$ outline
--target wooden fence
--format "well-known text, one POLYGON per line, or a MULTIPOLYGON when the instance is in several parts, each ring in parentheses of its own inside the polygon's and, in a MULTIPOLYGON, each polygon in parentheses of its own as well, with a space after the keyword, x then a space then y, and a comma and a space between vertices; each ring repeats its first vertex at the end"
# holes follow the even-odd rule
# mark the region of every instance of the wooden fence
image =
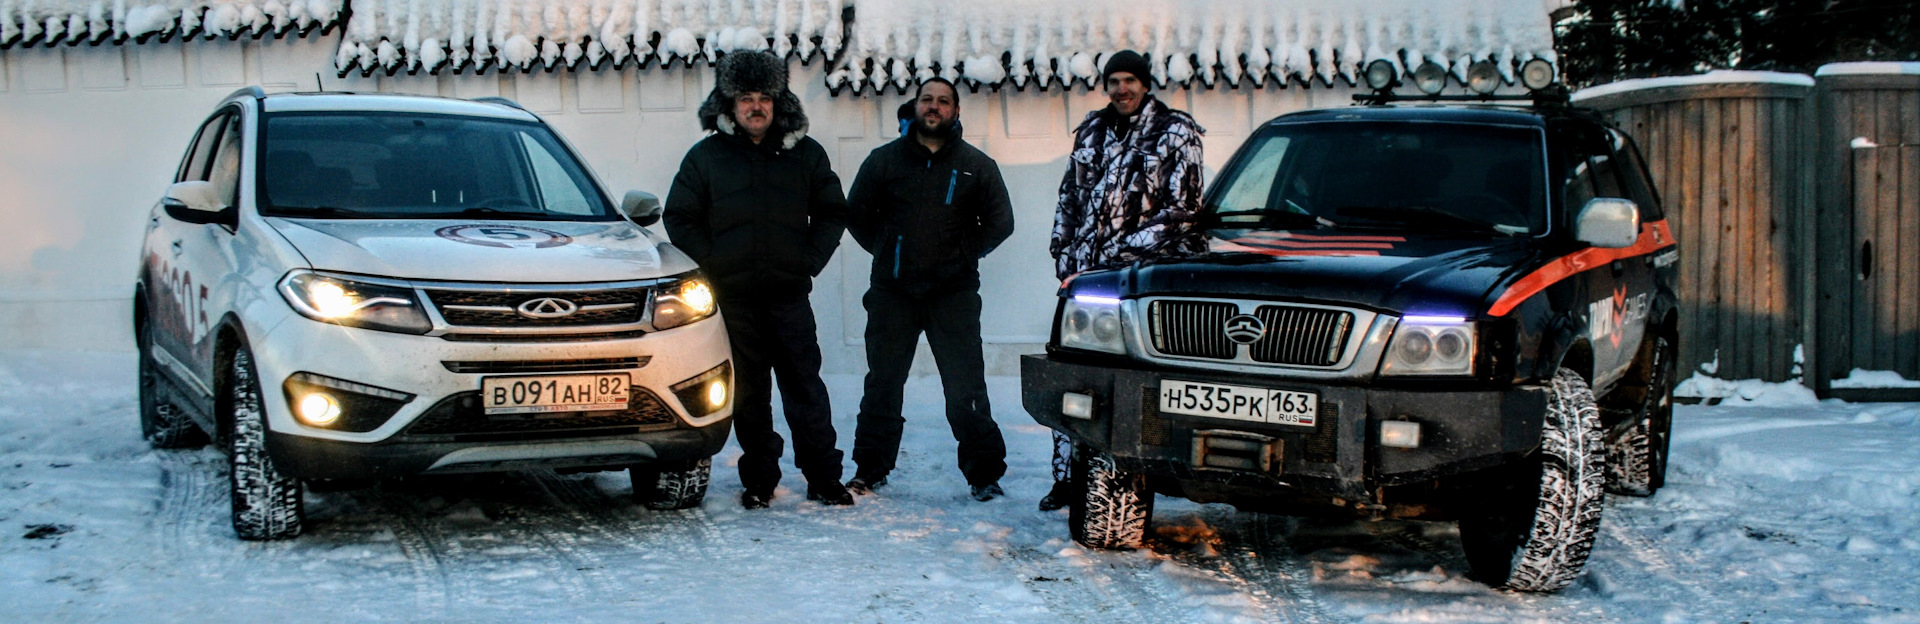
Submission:
POLYGON ((1813 199, 1799 179, 1804 170, 1813 87, 1772 82, 1675 85, 1629 91, 1584 100, 1580 104, 1603 111, 1638 141, 1660 192, 1669 223, 1682 248, 1678 292, 1681 302, 1679 367, 1683 375, 1704 365, 1720 378, 1784 380, 1793 374, 1795 346, 1805 341, 1807 231, 1803 228, 1813 199))
POLYGON ((1581 99, 1580 104, 1601 111, 1639 140, 1681 246, 1681 371, 1709 368, 1717 378, 1783 381, 1802 374, 1821 395, 1860 399, 1920 398, 1920 391, 1891 392, 1832 389, 1831 381, 1858 369, 1894 371, 1920 381, 1920 74, 1834 74, 1810 81, 1760 77, 1750 82, 1665 83, 1581 99), (1804 347, 1808 362, 1795 362, 1796 347, 1804 347))

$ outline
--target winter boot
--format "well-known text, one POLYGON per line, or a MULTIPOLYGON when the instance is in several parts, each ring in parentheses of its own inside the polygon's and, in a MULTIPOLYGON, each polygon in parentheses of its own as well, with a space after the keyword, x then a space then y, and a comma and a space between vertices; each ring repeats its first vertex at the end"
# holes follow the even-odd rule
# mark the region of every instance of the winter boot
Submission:
POLYGON ((749 510, 756 509, 764 509, 769 507, 772 496, 771 492, 763 493, 758 493, 749 491, 742 494, 740 499, 742 507, 749 510))
POLYGON ((831 506, 852 506, 855 502, 853 496, 846 487, 835 481, 826 481, 816 484, 809 484, 808 493, 808 499, 819 502, 824 505, 831 506))
POLYGON ((1049 492, 1038 502, 1038 509, 1042 511, 1051 511, 1063 508, 1069 504, 1075 496, 1081 495, 1072 485, 1070 481, 1056 481, 1049 492))
POLYGON ((868 477, 856 476, 845 484, 846 489, 857 495, 872 495, 875 489, 885 486, 888 482, 886 477, 868 477))
POLYGON ((987 483, 989 484, 971 486, 971 495, 974 500, 983 502, 992 500, 1005 495, 1004 490, 996 483, 987 483))

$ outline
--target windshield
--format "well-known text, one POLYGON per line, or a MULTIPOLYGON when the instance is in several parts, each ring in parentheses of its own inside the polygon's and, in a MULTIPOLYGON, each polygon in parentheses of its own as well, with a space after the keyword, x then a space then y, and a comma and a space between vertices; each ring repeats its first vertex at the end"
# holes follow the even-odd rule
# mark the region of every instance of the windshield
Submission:
POLYGON ((258 189, 262 214, 273 216, 337 218, 444 218, 483 217, 535 220, 613 220, 619 217, 571 154, 543 124, 496 119, 407 113, 271 113, 265 117, 258 189))
POLYGON ((1238 165, 1218 184, 1208 209, 1213 227, 1241 229, 1310 229, 1321 228, 1400 229, 1465 231, 1512 236, 1544 233, 1547 221, 1544 187, 1544 136, 1538 128, 1439 122, 1337 122, 1282 124, 1254 138, 1238 165))

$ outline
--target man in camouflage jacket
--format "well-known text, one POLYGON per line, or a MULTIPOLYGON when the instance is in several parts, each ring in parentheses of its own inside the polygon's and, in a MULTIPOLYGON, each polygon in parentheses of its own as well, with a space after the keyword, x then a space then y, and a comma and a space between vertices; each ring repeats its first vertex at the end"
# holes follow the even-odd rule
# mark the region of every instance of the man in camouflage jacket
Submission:
MULTIPOLYGON (((1124 266, 1136 261, 1199 254, 1206 250, 1204 234, 1195 224, 1202 202, 1203 130, 1190 115, 1167 106, 1149 93, 1151 66, 1143 56, 1130 50, 1113 54, 1103 68, 1102 81, 1111 101, 1109 107, 1090 113, 1076 130, 1074 149, 1061 186, 1050 248, 1061 281, 1084 271, 1124 266)), ((1068 484, 1072 446, 1065 436, 1056 433, 1053 463, 1055 487, 1039 504, 1042 510, 1058 509, 1074 494, 1068 484)))

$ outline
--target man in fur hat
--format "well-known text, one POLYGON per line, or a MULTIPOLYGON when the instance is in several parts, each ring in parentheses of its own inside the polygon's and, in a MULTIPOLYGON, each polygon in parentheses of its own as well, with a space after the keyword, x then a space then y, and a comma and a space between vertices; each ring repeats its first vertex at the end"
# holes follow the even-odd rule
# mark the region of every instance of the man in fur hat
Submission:
POLYGON ((773 429, 771 403, 772 378, 777 378, 794 447, 794 463, 808 481, 808 498, 829 505, 852 505, 853 498, 841 483, 843 455, 837 448, 827 390, 819 374, 822 362, 809 295, 813 281, 834 254, 846 225, 847 204, 823 146, 806 135, 808 122, 798 98, 788 89, 786 63, 768 52, 738 51, 723 56, 716 70, 716 87, 697 112, 703 129, 715 132, 689 149, 673 182, 664 211, 664 223, 673 243, 698 262, 712 282, 731 340, 736 390, 733 423, 743 454, 738 463, 744 492, 741 501, 746 509, 767 508, 778 484, 784 440, 773 429))
MULTIPOLYGON (((1199 254, 1207 250, 1202 231, 1194 224, 1202 204, 1203 130, 1189 114, 1169 107, 1151 94, 1151 63, 1139 53, 1126 49, 1110 56, 1102 71, 1102 81, 1111 105, 1088 115, 1076 131, 1070 162, 1061 185, 1050 250, 1056 262, 1056 276, 1063 281, 1083 271, 1124 266, 1142 260, 1199 254)), ((1066 436, 1056 433, 1053 466, 1055 485, 1039 504, 1042 510, 1059 509, 1079 494, 1069 483, 1072 447, 1066 436)))

